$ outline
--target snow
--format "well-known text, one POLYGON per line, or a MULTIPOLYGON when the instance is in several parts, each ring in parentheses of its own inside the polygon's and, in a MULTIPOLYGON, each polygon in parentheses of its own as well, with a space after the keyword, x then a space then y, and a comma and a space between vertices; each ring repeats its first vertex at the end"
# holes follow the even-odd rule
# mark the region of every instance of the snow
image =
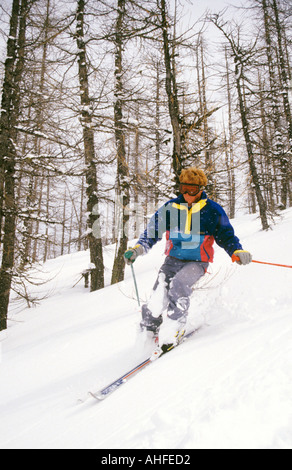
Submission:
MULTIPOLYGON (((192 297, 189 319, 192 326, 202 326, 197 333, 175 350, 145 368, 100 404, 87 395, 88 390, 97 391, 144 358, 143 348, 137 344, 137 325, 140 319, 130 267, 126 269, 125 281, 113 286, 109 285, 114 247, 106 247, 105 254, 107 285, 105 289, 90 294, 78 280, 89 263, 89 252, 67 255, 47 262, 35 276, 50 280, 47 284, 29 288, 43 298, 37 307, 29 309, 16 303, 11 303, 9 329, 0 333, 1 358, 0 371, 0 449, 33 448, 100 449, 292 449, 292 274, 291 269, 253 263, 247 266, 232 264, 227 254, 216 246, 215 261, 192 297)), ((292 265, 291 238, 292 209, 282 211, 271 231, 262 232, 257 215, 245 215, 232 221, 244 247, 252 252, 254 259, 292 265)), ((163 261, 163 241, 144 257, 138 258, 134 265, 140 296, 143 301, 148 300, 159 268, 163 261)))

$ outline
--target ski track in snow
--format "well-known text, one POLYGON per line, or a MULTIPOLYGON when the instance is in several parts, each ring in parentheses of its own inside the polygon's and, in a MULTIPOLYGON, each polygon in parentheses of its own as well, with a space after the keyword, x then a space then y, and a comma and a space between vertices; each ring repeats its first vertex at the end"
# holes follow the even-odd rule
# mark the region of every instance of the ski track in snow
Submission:
MULTIPOLYGON (((0 333, 1 360, 0 367, 0 449, 28 448, 141 449, 200 449, 223 448, 292 449, 292 270, 254 264, 243 267, 232 264, 224 251, 216 246, 215 262, 193 295, 189 318, 192 327, 203 326, 196 334, 176 349, 147 367, 100 403, 86 395, 88 390, 97 391, 147 357, 150 350, 144 352, 137 342, 137 327, 139 316, 130 269, 126 268, 126 281, 91 294, 80 282, 73 287, 90 261, 88 252, 68 255, 47 262, 41 277, 52 279, 49 283, 34 289, 38 295, 49 294, 36 308, 28 309, 22 304, 12 302, 8 330, 0 333), (83 404, 78 403, 79 398, 85 399, 83 404)), ((256 215, 243 216, 231 221, 244 247, 252 252, 254 259, 292 265, 291 235, 292 209, 285 210, 271 231, 262 232, 256 215)), ((140 297, 144 301, 148 299, 159 268, 163 261, 163 241, 146 256, 137 260, 135 267, 140 297)), ((112 264, 113 247, 106 247, 105 260, 108 269, 112 264)))

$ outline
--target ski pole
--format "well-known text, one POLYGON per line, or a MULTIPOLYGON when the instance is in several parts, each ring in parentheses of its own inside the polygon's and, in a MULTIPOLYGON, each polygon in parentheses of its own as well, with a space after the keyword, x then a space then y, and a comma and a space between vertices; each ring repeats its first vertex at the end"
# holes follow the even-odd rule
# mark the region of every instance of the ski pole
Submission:
MULTIPOLYGON (((291 268, 292 268, 292 266, 288 265, 280 264, 273 263, 260 261, 256 260, 252 260, 252 262, 256 263, 269 265, 282 267, 291 268)), ((238 256, 234 255, 232 255, 232 262, 238 261, 241 259, 238 256)))
POLYGON ((136 279, 135 273, 134 272, 133 263, 131 263, 131 269, 134 283, 136 292, 137 300, 139 308, 140 306, 140 302, 139 297, 137 284, 136 279))

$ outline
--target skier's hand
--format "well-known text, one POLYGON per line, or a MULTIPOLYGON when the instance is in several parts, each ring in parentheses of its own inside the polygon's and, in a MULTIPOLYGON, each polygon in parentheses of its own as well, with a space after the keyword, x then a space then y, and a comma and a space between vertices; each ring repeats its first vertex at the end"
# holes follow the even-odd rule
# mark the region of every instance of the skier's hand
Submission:
POLYGON ((133 248, 129 248, 124 254, 124 258, 126 262, 126 264, 131 265, 136 259, 139 255, 143 255, 144 251, 144 250, 143 246, 138 244, 133 248))
POLYGON ((248 251, 242 250, 237 250, 233 253, 232 258, 233 263, 235 261, 240 265, 246 265, 252 262, 252 255, 248 251))

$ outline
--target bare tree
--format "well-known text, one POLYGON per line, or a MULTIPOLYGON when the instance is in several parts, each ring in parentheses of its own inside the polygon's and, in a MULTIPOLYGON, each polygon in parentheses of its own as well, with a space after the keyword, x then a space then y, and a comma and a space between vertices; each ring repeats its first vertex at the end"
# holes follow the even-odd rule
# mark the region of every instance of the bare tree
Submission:
POLYGON ((234 147, 233 143, 234 139, 232 121, 232 107, 231 92, 230 73, 226 48, 225 50, 226 72, 227 95, 228 103, 228 128, 229 134, 228 145, 226 144, 226 161, 228 180, 228 196, 229 214, 230 218, 235 218, 235 193, 236 195, 235 179, 234 164, 235 166, 234 157, 234 147))
POLYGON ((171 47, 169 37, 169 22, 167 9, 165 0, 157 0, 157 4, 161 17, 161 26, 163 41, 163 45, 165 69, 165 84, 168 101, 169 114, 173 131, 173 144, 172 163, 176 185, 179 183, 179 177, 182 167, 182 156, 181 127, 180 110, 179 103, 175 69, 174 68, 174 60, 171 55, 171 47))
POLYGON ((245 67, 250 61, 254 53, 256 42, 249 48, 245 48, 239 41, 239 36, 238 32, 236 39, 232 33, 225 30, 225 25, 219 20, 219 15, 215 15, 210 19, 222 33, 228 41, 235 66, 234 71, 239 107, 243 133, 244 136, 252 184, 255 192, 259 209, 261 219, 262 227, 266 231, 269 227, 267 216, 267 207, 262 192, 259 175, 257 169, 249 120, 245 97, 245 85, 244 81, 245 73, 245 67))
POLYGON ((85 164, 86 166, 86 180, 87 186, 86 190, 87 198, 88 226, 88 233, 91 267, 91 292, 104 287, 104 269, 101 234, 99 216, 99 203, 97 181, 97 172, 92 115, 92 105, 89 93, 89 86, 86 51, 86 42, 84 36, 84 12, 85 4, 84 0, 78 0, 76 38, 78 50, 78 69, 80 88, 81 112, 81 119, 83 135, 85 164))
POLYGON ((286 209, 289 190, 289 183, 291 175, 289 175, 289 159, 291 159, 292 153, 292 120, 291 109, 288 95, 289 85, 289 80, 288 67, 285 60, 284 43, 284 32, 280 21, 278 4, 277 0, 272 0, 272 7, 274 15, 277 36, 279 63, 281 82, 281 93, 283 101, 284 112, 288 128, 288 134, 289 148, 287 154, 282 156, 280 161, 282 176, 282 184, 281 197, 282 207, 286 209))
POLYGON ((129 204, 130 200, 129 187, 129 167, 126 159, 125 136, 123 117, 124 89, 123 84, 123 60, 122 62, 124 42, 123 23, 125 15, 126 0, 118 0, 117 5, 117 15, 115 29, 115 93, 114 114, 115 136, 117 155, 117 177, 116 181, 117 187, 117 198, 119 214, 116 223, 120 224, 118 232, 118 236, 116 254, 113 267, 112 276, 112 283, 118 282, 124 279, 124 275, 125 263, 123 255, 126 250, 128 241, 128 236, 126 232, 126 228, 129 220, 129 204))
POLYGON ((278 164, 281 175, 282 184, 281 185, 281 205, 285 208, 287 203, 288 187, 287 173, 288 167, 287 162, 286 151, 283 137, 282 114, 281 95, 280 91, 281 87, 277 71, 277 60, 273 51, 270 17, 270 13, 267 0, 262 0, 262 5, 264 20, 266 50, 270 82, 270 94, 272 102, 271 110, 272 112, 272 119, 274 127, 275 143, 275 148, 274 157, 278 164))
POLYGON ((13 1, 10 23, 10 30, 7 45, 7 57, 5 65, 5 74, 2 94, 0 148, 1 160, 0 164, 1 168, 1 188, 4 194, 4 212, 2 199, 0 210, 5 219, 4 224, 2 263, 0 271, 0 330, 7 328, 7 317, 11 286, 13 274, 15 249, 16 225, 17 210, 15 202, 15 175, 17 155, 17 124, 19 116, 20 98, 20 83, 22 75, 24 63, 24 53, 25 41, 26 21, 28 6, 27 0, 18 1, 18 0, 13 1))

